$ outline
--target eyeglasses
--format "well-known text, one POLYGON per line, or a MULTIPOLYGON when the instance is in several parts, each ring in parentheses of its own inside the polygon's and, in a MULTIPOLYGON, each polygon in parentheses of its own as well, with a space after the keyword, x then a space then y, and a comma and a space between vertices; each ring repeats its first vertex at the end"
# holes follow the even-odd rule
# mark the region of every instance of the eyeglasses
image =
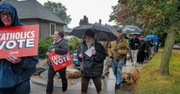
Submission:
POLYGON ((0 13, 0 17, 6 17, 4 16, 11 17, 10 13, 6 12, 2 12, 4 13, 0 13))

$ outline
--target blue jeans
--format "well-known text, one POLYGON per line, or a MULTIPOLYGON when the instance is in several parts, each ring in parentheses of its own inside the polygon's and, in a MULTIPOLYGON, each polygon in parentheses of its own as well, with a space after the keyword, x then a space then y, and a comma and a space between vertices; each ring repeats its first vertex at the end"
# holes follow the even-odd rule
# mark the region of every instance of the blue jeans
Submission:
POLYGON ((0 89, 0 94, 30 94, 30 80, 29 79, 19 84, 14 87, 10 88, 0 89))
POLYGON ((112 62, 112 67, 114 74, 116 78, 116 85, 120 85, 122 76, 122 68, 124 61, 119 59, 115 60, 117 59, 112 59, 111 64, 112 62))

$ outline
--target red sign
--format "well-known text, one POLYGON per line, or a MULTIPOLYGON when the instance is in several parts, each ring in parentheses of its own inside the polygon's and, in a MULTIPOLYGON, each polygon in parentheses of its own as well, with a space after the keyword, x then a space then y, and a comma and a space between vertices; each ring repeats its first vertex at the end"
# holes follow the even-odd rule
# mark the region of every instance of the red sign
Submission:
POLYGON ((20 26, 10 27, 6 27, 0 28, 0 49, 1 53, 0 55, 0 59, 5 58, 8 56, 6 55, 13 54, 15 56, 20 57, 29 56, 33 56, 39 54, 37 53, 38 51, 38 39, 39 25, 29 25, 25 26, 20 26))
POLYGON ((53 66, 54 70, 55 71, 59 70, 72 64, 73 64, 73 62, 70 52, 69 52, 65 55, 60 55, 56 53, 49 53, 48 55, 53 66))

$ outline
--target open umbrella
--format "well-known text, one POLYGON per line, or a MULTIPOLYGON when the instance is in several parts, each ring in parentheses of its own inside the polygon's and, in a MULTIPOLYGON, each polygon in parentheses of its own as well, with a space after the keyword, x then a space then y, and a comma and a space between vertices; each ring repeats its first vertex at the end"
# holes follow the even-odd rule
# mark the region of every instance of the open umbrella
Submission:
POLYGON ((125 34, 129 33, 132 34, 141 34, 142 30, 138 27, 133 25, 129 25, 125 26, 125 27, 122 32, 125 34))
POLYGON ((151 34, 152 35, 147 35, 146 38, 151 39, 153 39, 154 43, 158 38, 158 36, 151 34))
POLYGON ((86 31, 88 30, 92 30, 95 34, 95 38, 96 40, 105 41, 112 41, 117 39, 116 35, 113 33, 112 32, 110 28, 108 26, 99 24, 97 23, 94 24, 84 25, 82 25, 77 27, 73 29, 71 33, 70 34, 75 36, 79 38, 83 38, 86 36, 84 36, 86 31))

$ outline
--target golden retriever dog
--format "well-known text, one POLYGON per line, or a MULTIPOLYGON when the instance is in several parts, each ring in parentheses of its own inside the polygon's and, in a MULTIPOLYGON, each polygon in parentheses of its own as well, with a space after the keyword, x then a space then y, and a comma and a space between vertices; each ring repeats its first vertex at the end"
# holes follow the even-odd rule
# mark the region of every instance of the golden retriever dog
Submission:
POLYGON ((126 83, 124 84, 128 85, 132 85, 136 83, 139 78, 139 71, 137 69, 133 69, 128 73, 124 73, 122 76, 122 84, 126 83))

